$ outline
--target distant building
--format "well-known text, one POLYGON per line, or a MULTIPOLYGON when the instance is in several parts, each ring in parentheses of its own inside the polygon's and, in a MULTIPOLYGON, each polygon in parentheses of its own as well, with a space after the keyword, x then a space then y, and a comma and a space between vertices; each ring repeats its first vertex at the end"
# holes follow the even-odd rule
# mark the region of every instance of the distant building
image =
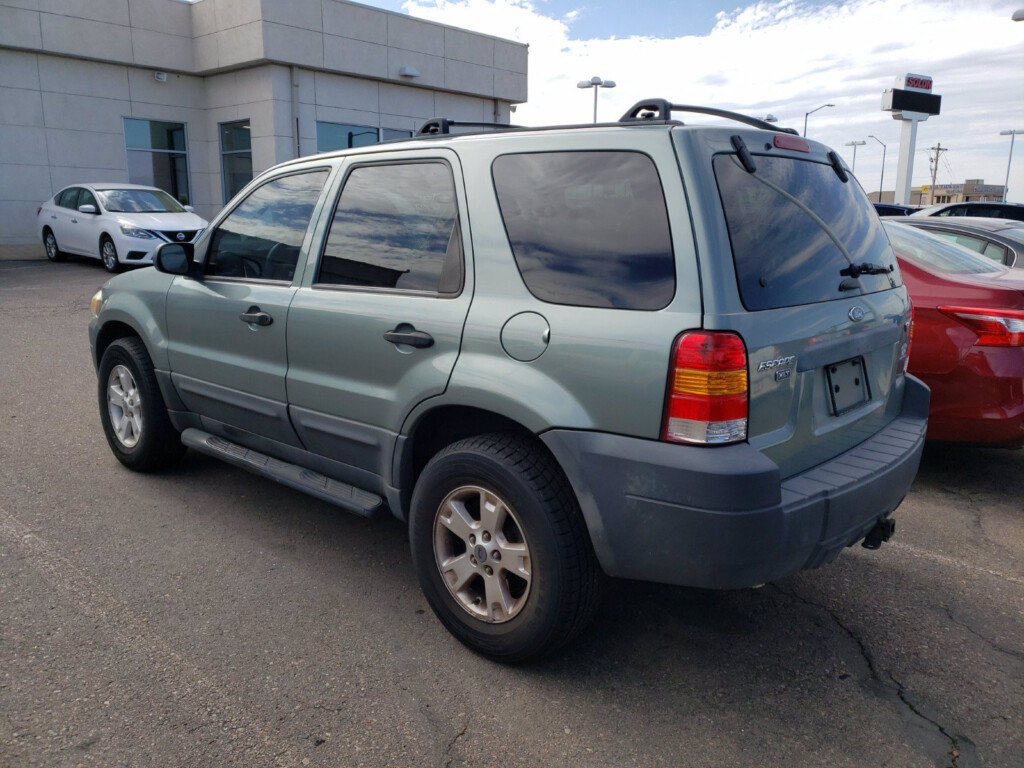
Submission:
MULTIPOLYGON (((922 206, 938 204, 981 201, 986 202, 1002 202, 1005 186, 986 184, 980 179, 970 179, 961 184, 935 185, 933 196, 931 186, 911 187, 909 205, 922 206)), ((894 203, 894 191, 883 191, 880 197, 878 192, 868 193, 868 198, 873 202, 894 203)))
POLYGON ((966 202, 1001 202, 1006 188, 1002 185, 985 184, 983 179, 969 179, 961 184, 936 185, 934 189, 929 185, 925 185, 911 192, 920 192, 920 205, 927 205, 966 202))
POLYGON ((527 100, 527 46, 341 0, 87 0, 51 0, 45 3, 0 3, 0 245, 37 244, 36 207, 60 188, 76 182, 136 182, 162 187, 209 219, 249 180, 272 165, 302 155, 410 136, 424 121, 436 115, 469 121, 509 123, 510 105, 527 100))

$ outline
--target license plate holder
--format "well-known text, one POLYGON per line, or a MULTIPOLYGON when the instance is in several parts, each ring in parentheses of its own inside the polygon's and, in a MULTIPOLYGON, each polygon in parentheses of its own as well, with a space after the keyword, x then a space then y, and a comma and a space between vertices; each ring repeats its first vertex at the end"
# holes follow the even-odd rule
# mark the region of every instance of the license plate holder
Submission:
POLYGON ((838 416, 868 401, 870 397, 870 393, 865 372, 865 364, 862 356, 826 366, 826 377, 832 406, 833 414, 838 416))

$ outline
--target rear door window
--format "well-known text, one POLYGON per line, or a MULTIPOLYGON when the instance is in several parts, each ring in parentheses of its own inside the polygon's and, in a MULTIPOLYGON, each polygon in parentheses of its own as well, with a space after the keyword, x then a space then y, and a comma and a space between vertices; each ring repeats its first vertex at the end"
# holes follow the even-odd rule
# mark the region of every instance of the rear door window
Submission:
POLYGON ((831 165, 782 157, 756 156, 756 172, 748 173, 733 154, 716 155, 713 164, 732 246, 738 284, 744 306, 753 311, 815 303, 857 296, 897 287, 902 284, 893 254, 879 218, 854 182, 842 182, 831 165), (855 264, 884 268, 882 274, 861 274, 855 278, 841 273, 855 264))
POLYGON ((316 283, 320 285, 357 287, 454 295, 461 291, 463 280, 463 257, 454 183, 450 167, 445 162, 417 162, 356 166, 346 178, 332 221, 316 283))
POLYGON ((541 301, 578 306, 642 310, 658 310, 668 305, 675 293, 675 266, 665 200, 657 170, 651 158, 638 152, 580 151, 506 155, 493 162, 492 175, 502 216, 517 267, 529 291, 541 301))

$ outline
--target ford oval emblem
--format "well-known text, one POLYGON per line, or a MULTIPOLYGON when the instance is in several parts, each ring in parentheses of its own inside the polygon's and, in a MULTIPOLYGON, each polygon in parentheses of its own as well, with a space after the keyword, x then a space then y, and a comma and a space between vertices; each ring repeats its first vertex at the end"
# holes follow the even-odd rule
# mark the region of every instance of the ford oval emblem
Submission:
POLYGON ((176 235, 176 239, 179 241, 184 241, 186 237, 184 232, 178 232, 176 235))
POLYGON ((855 322, 859 322, 863 320, 865 316, 865 310, 859 306, 855 306, 849 310, 848 315, 851 321, 855 322))

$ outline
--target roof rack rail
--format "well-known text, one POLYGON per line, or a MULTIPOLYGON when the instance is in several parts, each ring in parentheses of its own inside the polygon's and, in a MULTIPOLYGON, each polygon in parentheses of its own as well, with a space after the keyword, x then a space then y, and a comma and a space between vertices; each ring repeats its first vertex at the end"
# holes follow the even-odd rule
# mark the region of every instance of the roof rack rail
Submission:
POLYGON ((453 127, 494 128, 507 129, 520 128, 520 126, 490 122, 474 121, 457 121, 442 117, 436 117, 428 120, 422 125, 416 133, 417 137, 436 135, 445 135, 450 134, 453 127))
POLYGON ((799 135, 795 129, 779 127, 760 119, 734 112, 707 107, 673 104, 667 100, 655 98, 638 102, 619 119, 619 123, 630 123, 654 121, 672 122, 672 112, 685 112, 705 114, 729 119, 755 127, 775 132, 782 132, 795 135, 799 135))

